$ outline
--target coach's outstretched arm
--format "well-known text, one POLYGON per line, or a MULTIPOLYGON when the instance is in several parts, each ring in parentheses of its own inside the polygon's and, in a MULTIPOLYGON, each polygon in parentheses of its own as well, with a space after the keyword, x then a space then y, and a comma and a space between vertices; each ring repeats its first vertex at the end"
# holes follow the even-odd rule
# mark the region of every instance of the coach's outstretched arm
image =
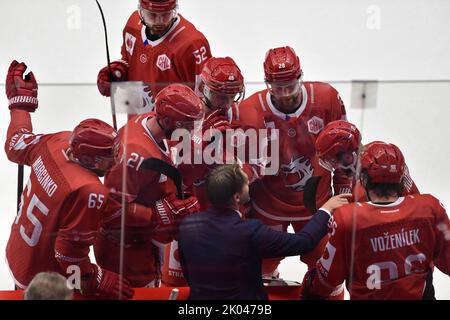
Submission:
POLYGON ((308 253, 313 250, 327 233, 328 222, 332 212, 341 206, 348 203, 347 199, 351 197, 351 194, 342 194, 331 198, 321 207, 305 227, 296 234, 292 234, 276 231, 261 223, 259 228, 255 234, 254 240, 257 247, 260 251, 263 258, 269 258, 287 256, 303 255, 308 253))

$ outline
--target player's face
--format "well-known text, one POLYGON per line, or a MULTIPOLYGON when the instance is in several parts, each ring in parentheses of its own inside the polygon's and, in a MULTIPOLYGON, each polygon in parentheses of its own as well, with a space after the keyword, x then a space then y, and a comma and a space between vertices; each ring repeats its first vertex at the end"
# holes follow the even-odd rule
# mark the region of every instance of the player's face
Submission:
POLYGON ((176 129, 183 129, 188 131, 191 133, 195 132, 196 130, 200 130, 202 126, 203 122, 203 118, 201 118, 196 121, 178 121, 175 123, 176 129))
POLYGON ((204 95, 207 104, 209 108, 213 110, 222 109, 227 112, 233 105, 241 102, 244 96, 242 92, 235 94, 226 94, 214 91, 205 86, 204 89, 204 95))
POLYGON ((95 161, 93 166, 91 165, 87 165, 82 162, 81 163, 79 162, 82 166, 90 170, 100 177, 104 177, 107 172, 114 167, 117 163, 116 159, 112 157, 99 157, 94 160, 95 161))
POLYGON ((278 82, 266 82, 267 87, 270 93, 275 99, 277 103, 280 108, 289 110, 298 107, 301 100, 301 80, 295 80, 291 81, 283 82, 276 81, 278 82))
POLYGON ((163 34, 169 27, 173 20, 176 16, 176 9, 171 10, 163 12, 156 12, 152 11, 139 7, 139 11, 142 18, 152 34, 157 35, 163 34))
POLYGON ((356 152, 353 152, 349 153, 343 153, 338 157, 339 165, 338 163, 338 168, 344 172, 347 176, 353 176, 356 174, 357 156, 356 152))
POLYGON ((121 164, 125 156, 123 152, 122 145, 121 143, 117 143, 115 146, 112 154, 99 157, 95 157, 95 167, 94 171, 101 177, 103 176, 114 167, 117 165, 121 164))
POLYGON ((329 159, 321 158, 319 160, 319 164, 326 169, 331 172, 335 170, 341 170, 348 176, 354 176, 356 172, 357 158, 357 152, 346 152, 348 153, 341 152, 335 157, 329 159))
POLYGON ((240 195, 239 205, 243 205, 248 203, 250 200, 249 188, 249 184, 248 177, 245 172, 241 170, 242 173, 245 177, 245 183, 241 194, 240 195))

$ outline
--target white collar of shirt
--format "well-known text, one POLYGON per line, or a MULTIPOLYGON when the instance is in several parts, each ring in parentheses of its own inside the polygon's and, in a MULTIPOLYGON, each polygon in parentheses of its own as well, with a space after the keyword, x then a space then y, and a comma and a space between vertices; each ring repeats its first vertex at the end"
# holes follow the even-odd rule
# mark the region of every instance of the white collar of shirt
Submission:
POLYGON ((181 19, 180 18, 178 15, 176 19, 172 26, 166 34, 157 40, 153 41, 152 41, 148 39, 145 30, 146 32, 146 26, 142 24, 141 35, 144 45, 150 45, 153 47, 157 46, 158 45, 164 41, 173 31, 178 25, 179 24, 181 19))
POLYGON ((405 198, 403 197, 399 197, 395 202, 387 204, 380 204, 374 203, 371 201, 368 202, 368 204, 379 207, 392 207, 396 206, 400 204, 404 201, 405 198))
POLYGON ((240 217, 241 219, 242 217, 242 215, 240 211, 233 208, 231 208, 233 211, 237 213, 240 217))

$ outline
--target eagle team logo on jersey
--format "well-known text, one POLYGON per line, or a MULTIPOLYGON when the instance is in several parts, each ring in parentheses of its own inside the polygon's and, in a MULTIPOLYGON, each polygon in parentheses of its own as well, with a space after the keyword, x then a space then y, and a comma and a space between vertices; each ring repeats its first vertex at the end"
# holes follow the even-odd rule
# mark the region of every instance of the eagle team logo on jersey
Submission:
POLYGON ((165 71, 170 69, 171 67, 171 61, 169 57, 165 54, 158 56, 156 64, 158 68, 162 71, 165 71))
POLYGON ((133 55, 136 39, 134 36, 127 32, 125 35, 125 42, 126 50, 130 55, 131 56, 133 55))
POLYGON ((317 134, 316 135, 320 132, 321 132, 324 127, 324 122, 321 118, 314 116, 307 122, 308 126, 308 131, 313 134, 317 134))
POLYGON ((297 192, 299 192, 303 190, 306 183, 313 174, 313 169, 310 160, 302 156, 298 157, 300 158, 292 159, 290 163, 281 165, 281 171, 284 175, 285 187, 290 188, 297 192))

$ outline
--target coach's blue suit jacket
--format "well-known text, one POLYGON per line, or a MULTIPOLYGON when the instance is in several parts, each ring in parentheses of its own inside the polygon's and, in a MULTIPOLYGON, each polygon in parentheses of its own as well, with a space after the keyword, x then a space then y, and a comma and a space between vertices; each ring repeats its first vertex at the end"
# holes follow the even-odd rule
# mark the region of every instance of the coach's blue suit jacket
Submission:
POLYGON ((185 218, 180 225, 179 242, 179 251, 183 272, 190 287, 190 299, 215 300, 227 299, 238 300, 244 300, 268 299, 263 287, 261 268, 262 259, 267 258, 301 255, 310 252, 326 234, 329 214, 321 210, 316 213, 311 221, 298 234, 290 234, 276 231, 271 229, 258 220, 241 218, 238 212, 230 208, 211 208, 207 211, 191 215, 185 218))

